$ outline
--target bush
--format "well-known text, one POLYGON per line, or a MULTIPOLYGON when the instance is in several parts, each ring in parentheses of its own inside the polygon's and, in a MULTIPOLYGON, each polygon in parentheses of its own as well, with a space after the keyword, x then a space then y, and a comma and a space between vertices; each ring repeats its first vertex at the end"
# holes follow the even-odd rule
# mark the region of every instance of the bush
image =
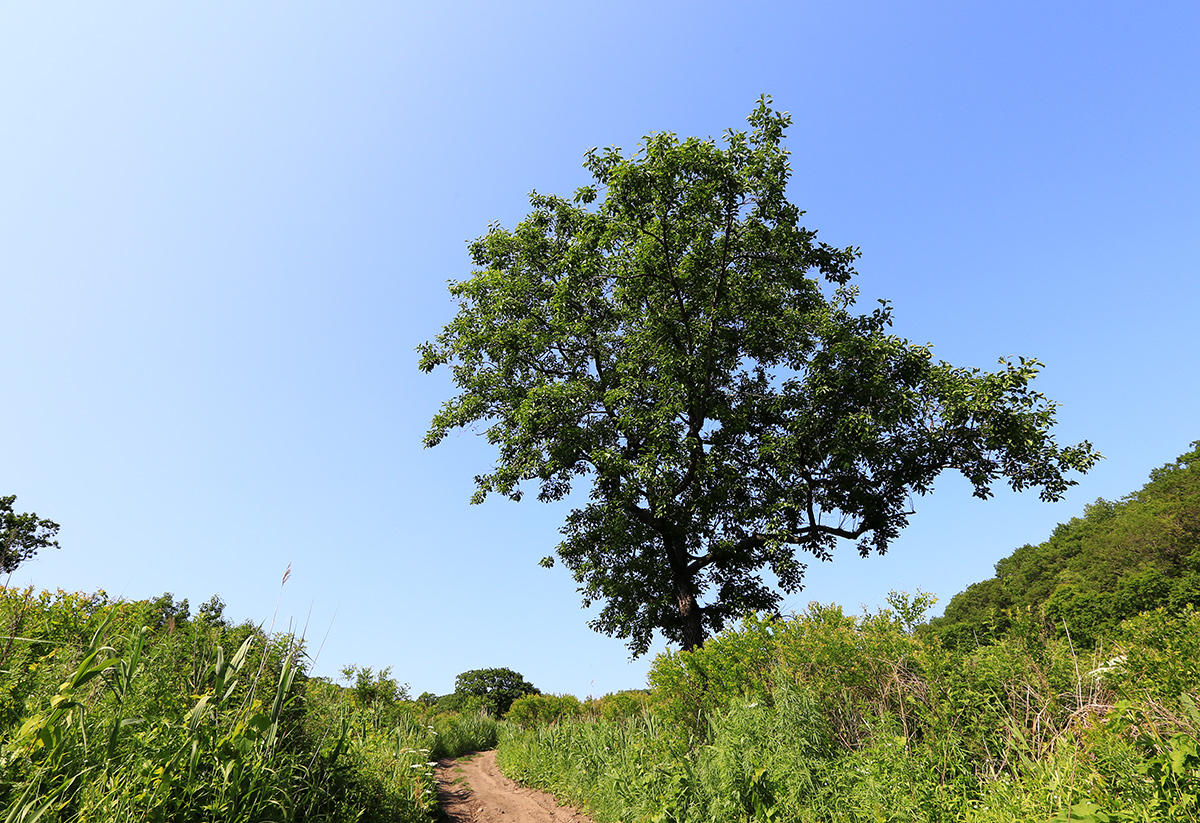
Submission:
POLYGON ((728 705, 735 699, 743 697, 765 701, 769 699, 776 663, 775 620, 750 615, 744 619, 740 627, 724 632, 689 652, 667 652, 656 658, 648 677, 652 690, 651 704, 656 714, 694 734, 703 734, 709 713, 728 705))
POLYGON ((619 692, 607 694, 599 698, 591 698, 585 706, 587 712, 590 716, 602 718, 609 721, 617 721, 640 716, 650 709, 651 697, 651 692, 647 690, 627 690, 619 692))
POLYGON ((1118 636, 1125 653, 1122 660, 1116 661, 1109 672, 1110 680, 1121 696, 1131 700, 1151 699, 1172 701, 1184 693, 1200 689, 1200 613, 1189 605, 1180 613, 1174 614, 1162 608, 1141 614, 1122 622, 1118 636))
POLYGON ((523 728, 528 728, 535 725, 550 725, 564 719, 579 717, 583 712, 584 708, 582 703, 572 695, 526 695, 514 701, 505 717, 506 720, 523 728))

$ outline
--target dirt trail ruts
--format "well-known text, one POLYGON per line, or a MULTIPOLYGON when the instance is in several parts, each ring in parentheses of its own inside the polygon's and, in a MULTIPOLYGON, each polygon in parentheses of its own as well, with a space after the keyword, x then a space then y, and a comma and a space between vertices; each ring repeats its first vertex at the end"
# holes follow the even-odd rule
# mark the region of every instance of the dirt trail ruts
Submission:
POLYGON ((501 774, 496 764, 496 751, 488 751, 456 760, 446 759, 440 761, 436 770, 439 803, 450 823, 483 823, 493 821, 508 823, 591 823, 591 819, 571 808, 559 805, 553 795, 533 789, 522 787, 501 774))

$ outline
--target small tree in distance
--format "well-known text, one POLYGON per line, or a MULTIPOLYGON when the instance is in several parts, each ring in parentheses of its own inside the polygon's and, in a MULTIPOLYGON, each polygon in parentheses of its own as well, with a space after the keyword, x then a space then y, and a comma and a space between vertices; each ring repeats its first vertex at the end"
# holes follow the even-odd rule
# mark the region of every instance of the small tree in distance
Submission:
POLYGON ((569 199, 533 193, 531 214, 511 232, 496 225, 470 246, 475 276, 449 286, 459 312, 434 340, 419 347, 423 371, 449 366, 458 391, 433 418, 424 445, 434 447, 452 430, 482 425, 499 454, 492 470, 477 477, 474 503, 495 492, 519 501, 529 481, 543 501, 561 500, 580 479, 590 486, 590 500, 568 514, 557 554, 578 581, 585 606, 603 602, 592 628, 625 639, 635 656, 647 650, 655 630, 689 650, 740 613, 775 610, 782 596, 762 578, 768 569, 785 593, 800 590, 805 569, 801 552, 827 561, 840 541, 854 541, 860 554, 884 553, 908 522, 914 496, 926 494, 944 469, 959 470, 983 499, 1001 477, 1014 489, 1039 488, 1042 499, 1054 500, 1099 458, 1088 442, 1060 448, 1050 434, 1057 407, 1029 386, 1041 364, 1022 358, 990 373, 934 361, 931 349, 888 334, 892 313, 886 301, 866 314, 853 313, 856 248, 831 248, 798 222, 803 213, 784 196, 791 167, 781 139, 791 119, 763 97, 749 118, 751 132, 727 131, 724 143, 652 133, 630 158, 615 148, 588 152, 585 164, 596 180, 569 199))
POLYGON ((540 690, 524 679, 521 674, 507 668, 493 668, 467 671, 458 675, 455 682, 455 696, 481 698, 494 718, 504 717, 514 701, 523 696, 531 694, 540 694, 540 690))

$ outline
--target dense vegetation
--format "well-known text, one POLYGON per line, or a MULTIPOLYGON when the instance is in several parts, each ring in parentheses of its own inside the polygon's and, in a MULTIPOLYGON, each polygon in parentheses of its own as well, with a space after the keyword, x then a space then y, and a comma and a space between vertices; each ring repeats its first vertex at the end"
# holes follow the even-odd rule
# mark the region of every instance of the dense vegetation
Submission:
POLYGON ((346 667, 347 687, 306 676, 303 639, 225 620, 222 602, 214 597, 192 616, 186 601, 176 602, 170 595, 148 602, 113 602, 104 594, 36 593, 31 589, 0 589, 0 805, 9 821, 417 821, 426 821, 436 805, 432 761, 496 744, 496 720, 479 713, 445 713, 406 699, 408 692, 384 671, 346 667))
POLYGON ((816 605, 788 619, 750 618, 696 650, 664 655, 653 665, 650 694, 641 712, 604 718, 536 697, 516 701, 509 717, 531 716, 502 730, 499 761, 509 775, 589 807, 598 821, 1024 821, 1193 821, 1200 818, 1200 613, 1193 608, 1200 504, 1196 450, 1153 473, 1148 487, 1116 503, 1098 502, 1040 546, 1023 548, 997 566, 998 577, 953 600, 944 619, 920 625, 931 596, 895 594, 879 614, 847 615, 838 607, 816 605))
POLYGON ((1188 453, 1152 472, 1150 480, 1142 489, 1114 502, 1100 499, 1086 509, 1084 516, 1060 525, 1046 542, 1022 547, 996 564, 996 577, 974 584, 951 600, 942 618, 933 620, 931 628, 949 645, 972 645, 989 642, 1011 630, 1013 613, 1035 613, 1043 616, 1050 631, 1070 637, 1077 646, 1088 647, 1112 637, 1121 621, 1136 614, 1161 607, 1178 616, 1187 606, 1200 606, 1200 440, 1188 453))
MULTIPOLYGON (((632 716, 608 718, 563 711, 554 722, 504 725, 500 747, 500 765, 511 776, 588 807, 599 821, 908 821, 1121 820, 1196 820, 1200 813, 1200 717, 1194 701, 1200 678, 1200 613, 1155 611, 1123 622, 1112 651, 1083 653, 1044 631, 1040 620, 1016 621, 1007 637, 966 652, 947 649, 935 636, 914 632, 908 618, 920 605, 897 596, 894 609, 853 617, 832 606, 817 606, 788 620, 750 619, 697 650, 661 656, 653 667, 647 710, 632 716)), ((513 704, 512 715, 522 712, 526 698, 513 704)))
POLYGON ((0 805, 9 821, 427 821, 436 813, 433 760, 500 744, 500 764, 509 775, 590 808, 599 822, 844 821, 1195 821, 1200 808, 1200 442, 1189 453, 1155 471, 1146 487, 1116 502, 1098 501, 1038 546, 1024 546, 996 565, 997 576, 953 598, 943 617, 924 624, 933 596, 893 594, 886 610, 857 616, 818 603, 789 618, 750 617, 695 650, 661 655, 650 672, 650 689, 589 699, 544 694, 510 669, 478 669, 460 674, 454 694, 413 699, 388 670, 346 666, 343 685, 306 675, 304 639, 229 621, 216 596, 195 611, 169 595, 141 602, 112 601, 105 595, 0 588, 0 805))

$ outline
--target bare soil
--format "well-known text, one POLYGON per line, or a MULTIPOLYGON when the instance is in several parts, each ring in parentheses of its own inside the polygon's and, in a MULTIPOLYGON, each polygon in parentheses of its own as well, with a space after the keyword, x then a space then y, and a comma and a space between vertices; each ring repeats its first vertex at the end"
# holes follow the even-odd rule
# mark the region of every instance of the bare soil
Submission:
POLYGON ((450 823, 482 823, 493 821, 508 823, 592 823, 591 819, 576 810, 560 805, 554 796, 548 793, 520 786, 502 774, 496 764, 496 751, 490 751, 455 759, 440 760, 436 770, 439 804, 450 823))

